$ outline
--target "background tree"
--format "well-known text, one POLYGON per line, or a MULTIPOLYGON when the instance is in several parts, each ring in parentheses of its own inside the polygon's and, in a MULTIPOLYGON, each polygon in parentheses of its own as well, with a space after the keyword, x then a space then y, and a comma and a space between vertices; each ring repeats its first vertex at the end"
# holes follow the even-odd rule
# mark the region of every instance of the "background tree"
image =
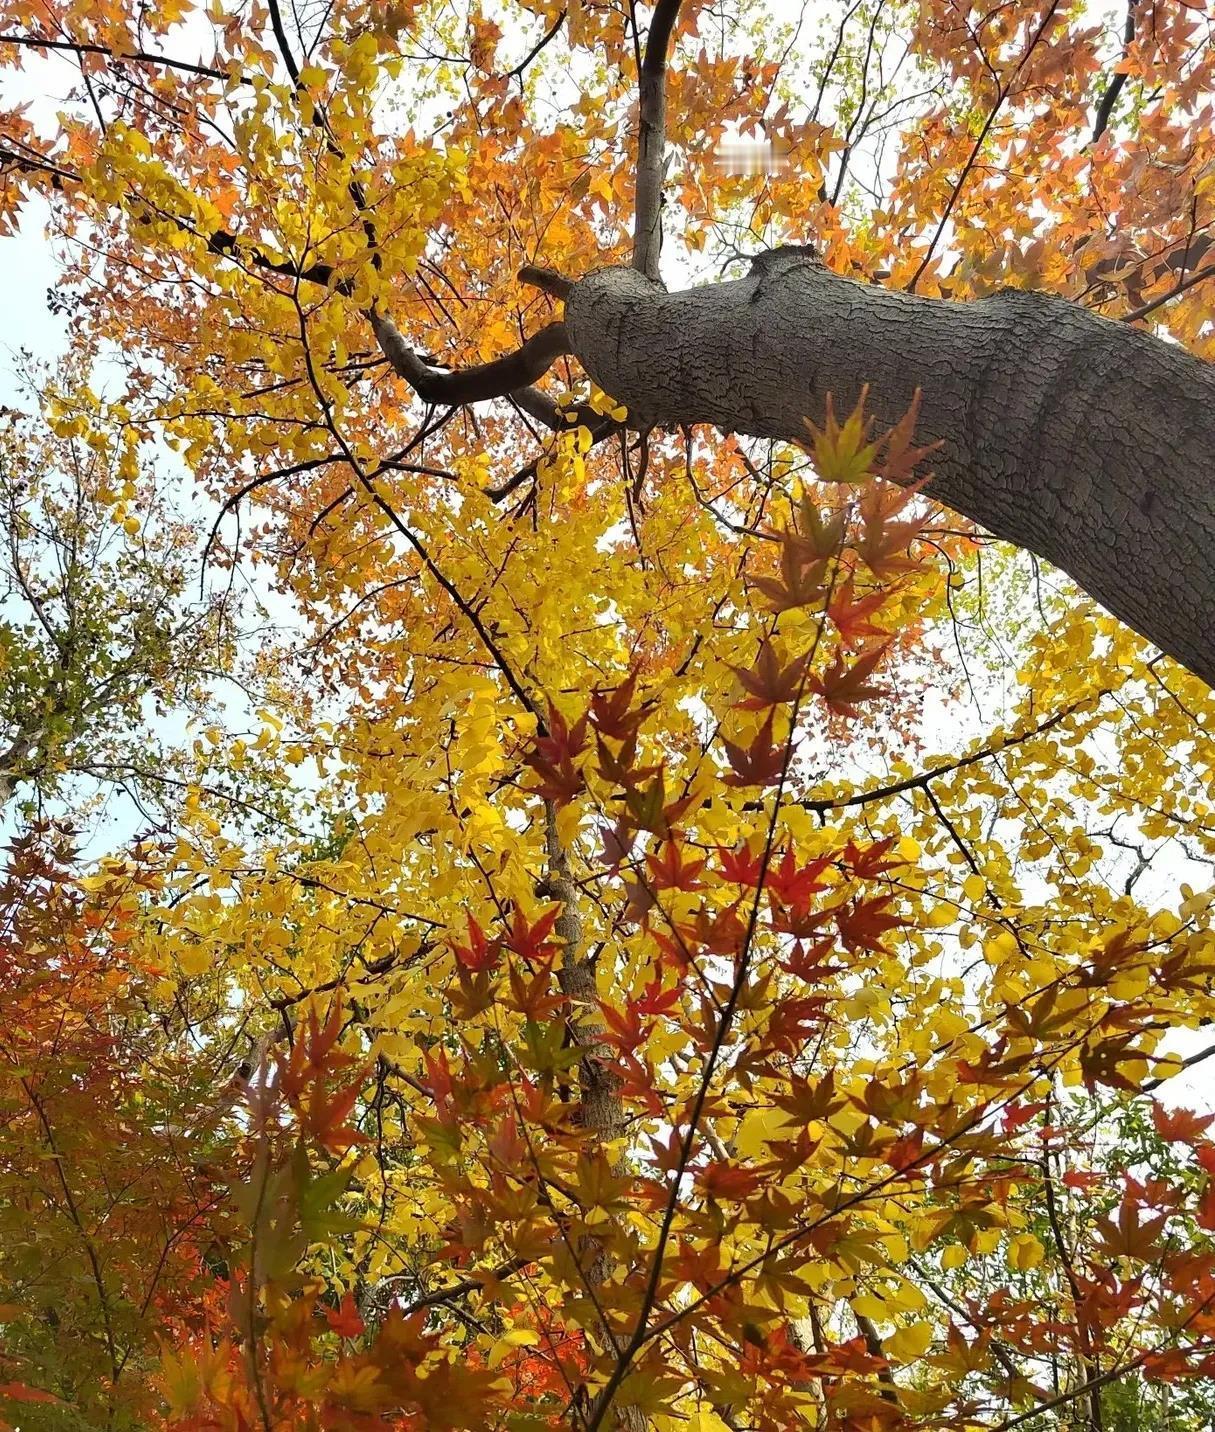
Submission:
MULTIPOLYGON (((0 563, 4 606, 0 629, 0 740, 0 806, 18 801, 25 816, 44 816, 70 803, 78 827, 90 806, 104 817, 107 796, 125 795, 127 810, 108 812, 120 829, 135 821, 146 834, 167 832, 194 778, 264 830, 287 818, 270 768, 234 776, 200 754, 209 743, 190 743, 185 732, 236 724, 243 706, 274 702, 273 691, 247 661, 250 643, 235 590, 198 592, 199 557, 205 535, 183 502, 184 478, 171 476, 165 453, 151 450, 121 404, 100 400, 81 375, 91 356, 79 352, 56 381, 27 379, 35 411, 6 410, 0 444, 0 492, 6 533, 0 563)), ((272 628, 263 621, 259 642, 264 645, 272 628)))
POLYGON ((142 893, 157 884, 154 852, 109 864, 83 882, 72 875, 73 849, 62 831, 44 826, 13 842, 0 899, 5 1028, 0 1040, 0 1204, 3 1343, 0 1347, 0 1404, 16 1426, 35 1428, 146 1427, 159 1402, 149 1378, 169 1311, 189 1324, 205 1317, 208 1288, 203 1259, 222 1220, 226 1177, 224 1122, 241 1084, 234 1038, 191 1049, 186 1009, 148 1009, 153 974, 129 947, 142 893))

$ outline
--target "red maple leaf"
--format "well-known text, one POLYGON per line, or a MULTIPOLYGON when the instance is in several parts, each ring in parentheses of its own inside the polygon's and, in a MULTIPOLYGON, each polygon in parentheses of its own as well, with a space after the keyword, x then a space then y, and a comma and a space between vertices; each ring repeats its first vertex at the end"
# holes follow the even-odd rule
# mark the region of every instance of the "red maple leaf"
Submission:
POLYGON ((1041 1102, 1013 1104, 1006 1108, 1002 1120, 1003 1127, 1006 1132, 1012 1132, 1022 1127, 1029 1122, 1047 1106, 1041 1102))
POLYGON ((758 1169, 744 1167, 728 1162, 718 1161, 696 1170, 695 1182, 705 1196, 715 1201, 744 1199, 756 1190, 762 1176, 758 1169))
POLYGON ((857 715, 860 702, 887 695, 887 689, 871 684, 869 679, 885 655, 891 642, 886 642, 857 658, 850 666, 846 664, 842 652, 837 652, 832 664, 823 675, 809 678, 809 686, 823 698, 830 710, 840 715, 849 716, 857 715))
POLYGON ((357 1062, 356 1057, 341 1050, 338 1043, 343 1031, 342 1002, 339 996, 332 1001, 323 1026, 314 1005, 309 1007, 299 1035, 295 1040, 285 1061, 281 1061, 280 1080, 282 1091, 289 1101, 299 1101, 310 1084, 357 1062))
POLYGON ((1154 1103, 1152 1112, 1155 1129, 1162 1139, 1193 1144, 1215 1120, 1215 1115, 1200 1116, 1186 1109, 1168 1110, 1158 1103, 1154 1103))
POLYGON ((886 859, 887 855, 900 837, 890 836, 865 847, 860 847, 850 840, 845 846, 842 857, 844 863, 858 879, 870 879, 907 863, 900 857, 886 859))
POLYGON ((641 995, 631 1003, 637 1011, 649 1015, 668 1014, 678 1003, 681 991, 678 985, 668 990, 663 990, 660 979, 656 977, 646 985, 641 995))
POLYGON ((893 895, 883 895, 870 900, 858 901, 837 908, 834 912, 841 939, 849 949, 866 949, 886 954, 885 948, 881 943, 881 936, 889 930, 908 923, 899 917, 886 913, 886 908, 893 899, 893 895))
MULTIPOLYGON (((922 459, 942 445, 941 439, 921 448, 912 445, 921 399, 921 389, 917 386, 910 406, 900 421, 888 431, 882 441, 884 450, 874 466, 874 472, 889 481, 901 485, 905 493, 912 472, 922 459)), ((918 491, 928 479, 931 473, 913 486, 912 491, 918 491)))
POLYGON ((637 739, 635 731, 624 741, 618 753, 613 753, 602 736, 596 731, 599 772, 603 779, 623 788, 633 788, 659 771, 657 766, 640 767, 635 764, 637 739))
POLYGON ((742 843, 735 851, 719 846, 720 866, 722 877, 727 882, 749 887, 758 885, 762 864, 762 855, 752 854, 748 846, 742 843))
POLYGON ((638 727, 656 706, 655 702, 647 702, 635 710, 629 710, 634 696, 638 671, 636 667, 618 687, 593 692, 589 716, 599 732, 614 739, 624 741, 635 740, 638 727))
POLYGON ((827 606, 828 615, 836 626, 842 642, 849 645, 868 637, 882 637, 888 634, 885 630, 872 624, 868 618, 884 604, 889 594, 882 589, 860 598, 855 597, 853 579, 850 574, 833 595, 827 606))
POLYGON ((55 1395, 41 1389, 32 1387, 24 1383, 14 1382, 0 1383, 0 1398, 27 1403, 57 1403, 61 1400, 55 1395))
POLYGON ((694 860, 684 863, 683 848, 679 842, 672 840, 664 843, 658 854, 647 854, 645 858, 647 867, 650 873, 652 886, 656 889, 675 889, 683 891, 692 891, 700 888, 700 882, 697 878, 706 865, 706 860, 694 860))
POLYGON ((810 897, 828 887, 819 878, 831 862, 831 857, 821 857, 812 860, 799 868, 794 850, 791 846, 786 848, 781 860, 770 865, 766 878, 766 885, 770 896, 782 906, 800 912, 806 912, 810 897))
POLYGON ((426 1073, 418 1081, 431 1095, 437 1108, 442 1110, 448 1106, 451 1100, 454 1087, 450 1068, 445 1050, 441 1046, 437 1046, 433 1054, 429 1051, 424 1051, 423 1058, 426 1073))
POLYGON ((786 995, 779 1000, 767 1026, 766 1039, 774 1048, 798 1051, 819 1028, 826 1017, 824 996, 813 996, 796 998, 786 995))
POLYGON ((735 673, 746 691, 752 693, 748 699, 738 703, 740 710, 763 710, 770 706, 795 702, 801 690, 807 661, 805 656, 797 657, 783 665, 772 640, 766 638, 760 646, 754 665, 749 668, 731 665, 729 669, 735 673))
POLYGON ((542 964, 536 972, 529 966, 512 963, 509 969, 508 978, 512 1001, 515 1009, 526 1018, 538 1022, 551 1016, 565 1004, 564 996, 554 991, 550 968, 547 964, 542 964))
POLYGON ((752 575, 751 582, 767 599, 770 609, 778 613, 820 603, 826 597, 822 582, 826 571, 826 561, 815 557, 807 565, 805 545, 795 532, 786 531, 777 534, 782 546, 780 566, 781 579, 752 575))
POLYGON ((631 856, 636 835, 626 825, 619 823, 613 827, 601 826, 599 832, 603 844, 602 855, 603 862, 614 873, 618 870, 619 866, 631 856))
POLYGON ((329 1328, 343 1338, 353 1338, 361 1335, 365 1328, 365 1323, 359 1313, 353 1294, 346 1292, 338 1309, 326 1309, 325 1315, 329 1328))
POLYGON ((848 515, 846 508, 833 511, 820 511, 811 499, 810 492, 805 492, 801 497, 798 514, 798 543, 803 554, 803 561, 808 563, 833 556, 840 550, 846 531, 848 515))
POLYGON ((517 906, 512 914, 512 922, 502 940, 503 945, 518 955, 526 962, 547 963, 557 951, 558 946, 547 941, 563 908, 556 904, 539 917, 533 924, 529 924, 525 916, 517 906))
POLYGON ((630 1054, 643 1043, 647 1036, 646 1031, 641 1022, 637 1002, 630 1002, 623 1011, 615 1009, 612 1005, 601 1002, 599 1007, 606 1025, 603 1037, 605 1041, 630 1054))
POLYGON ((548 708, 547 734, 534 736, 532 749, 523 760, 540 778, 540 785, 526 789, 559 806, 567 804, 583 790, 585 784, 581 773, 573 764, 574 758, 583 752, 586 742, 586 718, 584 714, 572 729, 550 700, 548 708))
POLYGON ((659 930, 651 930, 651 937, 659 948, 662 965, 680 972, 685 971, 698 955, 699 951, 696 945, 683 938, 683 932, 677 931, 674 939, 659 930))
POLYGON ((909 554, 910 545, 926 525, 926 519, 920 518, 897 522, 892 520, 910 501, 913 493, 889 485, 875 484, 861 495, 858 504, 862 519, 862 532, 855 543, 855 549, 873 575, 879 578, 896 573, 917 570, 922 564, 909 554))
POLYGON ((468 945, 460 945, 453 940, 450 944, 458 962, 463 968, 474 974, 491 968, 497 963, 500 956, 500 949, 497 940, 488 940, 484 932, 474 917, 468 915, 468 945))
MULTIPOLYGON (((810 982, 818 982, 831 975, 840 973, 844 967, 823 963, 836 946, 832 938, 818 940, 807 949, 799 937, 788 958, 781 961, 782 968, 797 977, 810 982)), ((821 920, 828 918, 832 912, 824 911, 821 920)))
POLYGON ((330 1092, 329 1085, 337 1073, 359 1062, 356 1056, 343 1051, 338 1043, 344 1030, 341 1000, 335 997, 323 1026, 314 1007, 310 1008, 286 1057, 280 1057, 277 1086, 298 1118, 302 1129, 316 1143, 334 1152, 340 1152, 367 1137, 345 1122, 365 1084, 368 1071, 364 1070, 348 1085, 330 1092))
POLYGON ((749 746, 743 747, 722 738, 732 773, 724 777, 726 783, 733 786, 770 785, 778 782, 784 770, 787 757, 791 756, 790 741, 775 745, 771 744, 773 717, 771 711, 766 721, 749 746))
POLYGON ((739 916, 740 901, 736 900, 729 906, 714 912, 703 909, 697 912, 691 926, 682 928, 680 933, 687 937, 690 945, 699 944, 710 953, 733 956, 738 953, 747 937, 747 923, 739 916))
POLYGON ((926 1176, 926 1171, 917 1161, 921 1158, 924 1142, 924 1129, 916 1129, 891 1143, 882 1156, 892 1169, 922 1178, 926 1176))

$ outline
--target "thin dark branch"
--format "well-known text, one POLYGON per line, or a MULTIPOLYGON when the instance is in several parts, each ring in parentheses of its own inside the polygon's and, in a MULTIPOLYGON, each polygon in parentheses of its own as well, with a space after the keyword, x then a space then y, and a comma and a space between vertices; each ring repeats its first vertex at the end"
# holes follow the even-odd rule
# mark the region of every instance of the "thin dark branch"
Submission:
POLYGON ((201 556, 200 565, 204 572, 224 518, 248 496, 262 487, 277 481, 302 472, 312 471, 342 461, 341 453, 332 453, 256 476, 228 495, 225 499, 212 525, 201 556))
MULTIPOLYGON (((848 24, 860 8, 862 0, 854 0, 853 4, 841 18, 836 36, 833 50, 827 61, 822 73, 814 106, 810 114, 810 120, 812 124, 817 122, 825 91, 840 53, 848 24)), ((820 199, 825 199, 825 194, 820 190, 820 199)))
POLYGON ((59 165, 47 156, 27 145, 21 144, 11 135, 7 137, 10 143, 16 143, 21 146, 17 149, 9 149, 0 145, 0 165, 9 165, 19 172, 26 172, 32 170, 41 170, 51 174, 52 187, 60 187, 63 181, 79 182, 80 175, 59 165))
MULTIPOLYGON (((1093 132, 1090 144, 1095 144, 1107 128, 1117 99, 1126 82, 1127 74, 1125 70, 1120 70, 1111 77, 1104 91, 1095 114, 1093 132)), ((1134 40, 1135 30, 1135 13, 1137 0, 1128 0, 1126 20, 1124 29, 1122 58, 1125 60, 1129 47, 1134 40)))
POLYGON ((565 22, 567 15, 567 10, 562 8, 547 31, 541 37, 516 67, 505 73, 505 79, 521 78, 525 70, 556 36, 565 22))
MULTIPOLYGON (((495 502, 502 500, 527 482, 536 478, 541 457, 537 457, 496 486, 483 489, 485 495, 495 502)), ((583 421, 581 425, 587 427, 590 434, 592 446, 596 445, 619 430, 622 425, 611 419, 603 418, 592 426, 583 421)))
MULTIPOLYGON (((446 593, 472 627, 513 693, 523 707, 537 716, 537 729, 547 735, 547 729, 536 703, 521 682, 494 637, 479 615, 433 558, 426 546, 379 490, 373 473, 367 471, 334 420, 330 403, 319 380, 310 350, 306 316, 296 293, 294 297, 307 375, 330 432, 341 451, 358 484, 420 558, 432 577, 446 593)), ((377 326, 377 337, 381 326, 387 326, 396 337, 402 351, 418 364, 422 362, 404 343, 392 322, 373 313, 372 318, 377 326)))
MULTIPOLYGON (((890 798, 917 788, 927 790, 930 782, 985 760, 995 758, 1008 748, 1025 742, 1045 733, 1080 711, 1095 699, 1090 696, 1064 707, 1034 727, 1006 739, 997 747, 985 747, 969 755, 884 786, 871 787, 842 798, 804 798, 795 803, 806 809, 817 812, 848 808, 890 798)), ((1109 695, 1103 691, 1098 696, 1109 695)))
MULTIPOLYGON (((1097 1378, 1073 1386, 1052 1399, 995 1426, 990 1432, 1011 1432, 1014 1428, 1023 1426, 1060 1407, 1081 1398, 1090 1397, 1102 1387, 1125 1376, 1141 1367, 1157 1350, 1149 1347, 1130 1361, 1120 1366, 1116 1364, 1097 1378)), ((1181 1331, 1210 1306, 1215 1299, 1214 1295, 1208 1297, 1192 1311, 1177 1332, 1181 1331)))
POLYGON ((205 65, 172 59, 166 56, 143 50, 120 52, 99 44, 53 39, 38 35, 0 34, 0 44, 11 44, 28 48, 64 51, 102 56, 114 64, 141 63, 167 68, 226 82, 232 80, 242 83, 250 83, 243 74, 233 74, 205 65))
MULTIPOLYGON (((1180 1068, 1188 1069, 1215 1057, 1215 1045, 1211 1045, 1181 1061, 1180 1068)), ((1171 1074, 1155 1077, 1145 1082, 1142 1086, 1143 1090, 1149 1092, 1159 1087, 1169 1078, 1175 1077, 1171 1074)))
POLYGON ((938 224, 931 241, 907 288, 907 292, 914 292, 917 284, 931 261, 957 201, 974 166, 990 131, 1009 94, 1013 83, 1038 46, 1059 7, 1060 0, 1053 0, 1016 66, 1000 89, 990 111, 943 209, 938 224))
POLYGON ((1149 315, 1200 282, 1215 275, 1215 265, 1210 265, 1181 279, 1165 294, 1144 304, 1121 317, 1121 321, 1129 323, 1137 321, 1149 315))
POLYGON ((300 73, 290 47, 277 0, 268 0, 268 4, 272 27, 276 43, 293 84, 298 88, 300 83, 300 73))
MULTIPOLYGON (((402 1309, 403 1316, 407 1318, 422 1310, 444 1304, 463 1297, 485 1286, 485 1279, 470 1277, 458 1283, 422 1296, 414 1300, 402 1309)), ((516 1256, 491 1272, 493 1280, 501 1280, 527 1267, 530 1260, 516 1256)))
MULTIPOLYGON (((639 1350, 655 1334, 648 1324, 656 1302, 667 1250, 683 1184, 700 1130, 700 1125, 715 1073, 724 1053, 727 1039, 749 974, 753 945, 768 874, 774 857, 779 816, 796 746, 795 732, 811 669, 826 624, 820 617, 790 713, 790 728, 774 793, 747 926, 736 961, 732 983, 704 1063, 697 1091, 691 1102, 675 1165, 670 1174, 670 1189, 659 1227, 650 1267, 632 1335, 618 1353, 615 1368, 597 1396, 594 1414, 588 1421, 586 1432, 597 1432, 611 1409, 613 1399, 639 1350)), ((828 589, 828 601, 839 572, 838 552, 828 589)))
POLYGON ((639 75, 639 126, 632 266, 652 280, 658 281, 661 244, 662 185, 665 151, 665 84, 667 57, 672 34, 679 14, 680 0, 658 0, 650 25, 639 75))

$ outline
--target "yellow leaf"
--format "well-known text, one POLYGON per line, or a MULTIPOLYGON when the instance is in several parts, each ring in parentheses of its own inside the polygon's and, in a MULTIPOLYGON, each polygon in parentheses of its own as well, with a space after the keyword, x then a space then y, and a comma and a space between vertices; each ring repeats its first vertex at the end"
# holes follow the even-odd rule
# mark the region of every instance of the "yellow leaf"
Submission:
POLYGON ((887 1293, 888 1302, 892 1308, 902 1312, 914 1313, 919 1311, 925 1307, 927 1301, 923 1293, 911 1283, 904 1281, 887 1293))
POLYGON ((208 969, 210 961, 205 949, 200 946, 190 946, 181 951, 178 956, 178 965, 184 975, 191 977, 200 975, 208 969))
POLYGON ((520 1347, 533 1346, 539 1343, 540 1339, 539 1333, 530 1328, 516 1328, 509 1331, 495 1343, 488 1356, 487 1363, 490 1369, 496 1368, 512 1350, 520 1347))
POLYGON ((851 1300, 851 1306, 854 1312, 862 1316, 874 1319, 887 1319, 888 1311, 884 1302, 874 1294, 868 1293, 862 1293, 851 1300))
POLYGON ((895 1360, 901 1362, 910 1362, 922 1356, 931 1344, 933 1333, 932 1324, 927 1322, 916 1322, 897 1331, 883 1342, 884 1350, 895 1360))
POLYGON ((1009 1267, 1015 1271, 1026 1271, 1035 1267, 1042 1262, 1044 1255, 1044 1248, 1038 1239, 1031 1234, 1025 1233, 1017 1235, 1010 1240, 1007 1257, 1009 1267))
POLYGON ((710 1410, 701 1410, 694 1413, 685 1421, 681 1421, 680 1425, 692 1432, 729 1432, 729 1426, 714 1412, 710 1410))

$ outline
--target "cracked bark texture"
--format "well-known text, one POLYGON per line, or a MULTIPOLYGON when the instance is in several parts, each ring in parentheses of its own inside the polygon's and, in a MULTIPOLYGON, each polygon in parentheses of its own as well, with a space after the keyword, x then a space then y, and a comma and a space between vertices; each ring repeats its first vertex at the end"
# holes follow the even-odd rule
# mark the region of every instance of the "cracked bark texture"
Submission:
POLYGON ((743 279, 672 293, 630 268, 603 269, 575 283, 566 299, 565 328, 573 352, 596 383, 629 410, 629 427, 712 425, 729 432, 794 441, 805 436, 804 417, 821 421, 828 392, 839 414, 851 409, 864 383, 870 384, 868 408, 884 427, 902 418, 918 386, 923 391, 916 442, 941 441, 931 458, 931 495, 999 537, 1035 552, 1067 573, 1116 616, 1215 686, 1215 369, 1176 346, 1052 296, 1009 289, 976 302, 958 303, 894 292, 832 274, 806 249, 788 247, 761 256, 743 279))

